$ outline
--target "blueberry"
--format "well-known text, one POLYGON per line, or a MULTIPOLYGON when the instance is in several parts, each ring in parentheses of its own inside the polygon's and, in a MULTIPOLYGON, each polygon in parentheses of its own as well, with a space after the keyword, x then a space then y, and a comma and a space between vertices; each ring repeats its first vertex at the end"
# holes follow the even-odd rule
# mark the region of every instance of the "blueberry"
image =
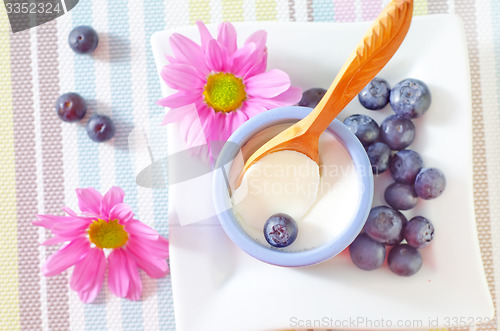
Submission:
POLYGON ((444 174, 441 170, 434 168, 423 168, 416 177, 414 186, 416 191, 417 195, 423 199, 427 200, 436 198, 442 194, 446 186, 446 180, 444 174))
POLYGON ((114 136, 115 132, 115 127, 113 121, 109 117, 105 115, 93 114, 90 118, 86 126, 88 135, 93 141, 98 142, 103 142, 109 140, 114 136))
POLYGON ((367 154, 371 163, 372 169, 373 174, 379 174, 385 172, 388 168, 391 154, 391 150, 387 144, 380 142, 376 142, 372 144, 367 148, 367 154))
POLYGON ((385 259, 385 246, 380 243, 375 241, 365 234, 360 234, 351 244, 349 247, 350 256, 354 264, 361 269, 366 270, 373 270, 379 268, 383 263, 385 259))
POLYGON ((283 213, 277 213, 279 214, 272 215, 266 222, 263 229, 265 238, 267 242, 271 245, 275 247, 284 247, 288 246, 294 242, 297 237, 298 229, 296 221, 288 215, 283 213))
POLYGON ((385 244, 392 245, 397 244, 403 240, 403 230, 407 221, 404 215, 397 211, 387 206, 378 206, 373 208, 372 207, 364 227, 366 234, 376 241, 385 244))
POLYGON ((409 146, 413 142, 415 135, 415 127, 412 121, 408 119, 401 118, 395 115, 393 115, 386 118, 382 123, 380 127, 380 136, 383 142, 385 142, 391 149, 396 150, 401 150, 409 146))
POLYGON ((379 137, 379 127, 375 120, 368 116, 360 114, 356 114, 350 116, 345 119, 343 123, 352 131, 364 146, 370 145, 372 143, 379 137))
POLYGON ((426 112, 430 105, 431 101, 431 94, 426 84, 419 80, 415 79, 405 79, 394 86, 390 93, 390 103, 393 110, 399 117, 409 119, 420 117, 426 112))
POLYGON ((303 92, 302 97, 298 104, 300 106, 315 108, 326 92, 328 90, 326 90, 322 88, 312 88, 303 92))
POLYGON ((403 276, 410 276, 414 274, 419 271, 423 263, 421 254, 417 249, 406 244, 401 244, 392 248, 388 255, 388 265, 391 271, 398 275, 403 276))
POLYGON ((87 109, 86 103, 84 99, 78 94, 74 93, 65 93, 58 98, 55 106, 56 112, 60 119, 66 122, 74 122, 80 120, 85 116, 87 109))
POLYGON ((409 221, 405 227, 404 236, 408 244, 413 247, 418 248, 423 248, 427 246, 432 240, 434 236, 434 228, 431 222, 427 219, 421 216, 416 216, 409 221))
POLYGON ((413 184, 417 175, 423 166, 423 161, 420 155, 416 152, 412 150, 401 150, 394 155, 391 160, 390 165, 390 169, 393 179, 397 182, 405 184, 413 184))
POLYGON ((405 184, 399 183, 393 183, 386 188, 384 195, 385 201, 393 208, 399 210, 408 210, 412 208, 417 204, 418 198, 414 190, 413 186, 405 184))
POLYGON ((390 91, 390 87, 387 81, 383 79, 375 77, 358 95, 358 98, 362 106, 368 109, 373 110, 378 110, 384 108, 388 104, 389 100, 390 91))
POLYGON ((68 38, 68 42, 71 49, 77 53, 82 54, 86 54, 94 51, 98 44, 98 36, 96 32, 92 27, 88 26, 76 26, 70 33, 68 38))

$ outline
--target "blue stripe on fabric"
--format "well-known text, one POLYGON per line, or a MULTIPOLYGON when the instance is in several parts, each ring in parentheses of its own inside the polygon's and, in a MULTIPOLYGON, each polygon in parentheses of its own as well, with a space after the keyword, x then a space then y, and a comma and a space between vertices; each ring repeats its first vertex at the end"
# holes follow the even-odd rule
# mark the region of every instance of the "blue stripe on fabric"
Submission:
MULTIPOLYGON (((79 186, 83 188, 92 187, 100 192, 100 173, 98 145, 89 139, 85 129, 81 127, 77 132, 78 159, 79 173, 79 186)), ((89 113, 94 113, 96 102, 96 75, 93 57, 84 55, 75 54, 74 59, 74 84, 75 92, 79 94, 87 101, 89 113)), ((84 306, 84 311, 85 329, 89 331, 106 329, 106 323, 105 294, 102 290, 93 304, 84 306)), ((72 21, 73 27, 81 25, 92 25, 92 1, 83 1, 72 10, 72 21)))
MULTIPOLYGON (((152 53, 150 41, 152 34, 165 29, 165 23, 164 12, 165 14, 164 2, 160 1, 150 2, 144 6, 144 19, 146 59, 147 79, 147 87, 149 118, 149 123, 150 129, 148 133, 154 157, 158 159, 166 155, 168 151, 155 149, 156 146, 161 146, 166 149, 166 143, 158 144, 155 142, 167 142, 166 127, 158 128, 165 112, 163 107, 156 105, 156 101, 161 98, 161 93, 159 81, 159 77, 152 53)), ((158 316, 159 330, 175 330, 175 325, 172 295, 172 289, 170 275, 158 280, 157 285, 158 316)), ((164 178, 167 184, 167 189, 153 189, 154 227, 163 237, 168 237, 168 178, 164 178)))
MULTIPOLYGON (((126 193, 125 202, 129 204, 132 210, 138 210, 138 195, 135 178, 133 172, 132 161, 128 147, 128 137, 133 128, 134 119, 133 110, 132 88, 131 59, 128 2, 117 0, 107 0, 110 66, 111 102, 112 117, 116 127, 116 132, 114 140, 116 185, 122 188, 126 193)), ((144 330, 142 301, 131 301, 125 299, 121 301, 122 325, 122 330, 144 330)))
POLYGON ((314 0, 312 8, 313 8, 313 13, 314 21, 323 21, 330 22, 334 21, 334 4, 333 0, 314 0))

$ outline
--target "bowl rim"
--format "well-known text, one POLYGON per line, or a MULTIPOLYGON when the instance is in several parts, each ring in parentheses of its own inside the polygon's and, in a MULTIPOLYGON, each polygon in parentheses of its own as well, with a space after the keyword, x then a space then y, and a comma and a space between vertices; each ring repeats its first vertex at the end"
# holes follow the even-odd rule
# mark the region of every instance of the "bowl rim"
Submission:
POLYGON ((248 254, 264 262, 275 265, 289 267, 295 267, 312 265, 328 260, 341 252, 355 239, 362 229, 365 223, 372 205, 374 186, 370 161, 362 144, 352 132, 343 123, 336 119, 326 128, 341 141, 352 158, 362 190, 358 204, 358 209, 352 218, 349 226, 345 228, 336 240, 332 240, 322 245, 308 250, 291 252, 269 246, 264 246, 250 236, 242 229, 233 212, 231 200, 229 195, 227 170, 231 168, 232 162, 239 152, 242 146, 260 131, 273 126, 285 123, 295 122, 305 117, 311 112, 312 108, 296 106, 290 106, 272 109, 257 115, 242 124, 230 137, 224 145, 217 159, 213 176, 213 201, 219 222, 225 232, 235 245, 239 247, 248 254))

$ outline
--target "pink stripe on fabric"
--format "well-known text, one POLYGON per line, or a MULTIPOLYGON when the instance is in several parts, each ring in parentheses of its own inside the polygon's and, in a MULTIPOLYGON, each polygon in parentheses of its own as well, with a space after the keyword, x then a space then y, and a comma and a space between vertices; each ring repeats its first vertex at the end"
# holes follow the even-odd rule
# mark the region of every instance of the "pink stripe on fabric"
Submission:
MULTIPOLYGON (((41 127, 43 179, 43 194, 44 214, 62 215, 61 209, 64 205, 64 193, 62 141, 62 123, 55 113, 54 105, 59 93, 59 81, 57 49, 57 32, 56 19, 37 27, 37 36, 38 60, 41 127)), ((59 275, 47 278, 47 296, 48 324, 49 330, 66 330, 70 329, 69 318, 68 284, 66 271, 59 275)), ((58 247, 47 247, 47 254, 53 254, 58 247)))
POLYGON ((32 77, 30 61, 30 30, 27 30, 10 35, 12 95, 15 159, 16 181, 17 220, 8 220, 17 223, 18 249, 18 264, 20 324, 22 330, 37 330, 42 328, 40 282, 41 273, 39 268, 38 229, 31 224, 37 212, 36 164, 35 125, 32 85, 31 87, 32 77))
POLYGON ((334 0, 334 18, 336 22, 351 22, 356 20, 356 6, 354 1, 336 0, 334 0))

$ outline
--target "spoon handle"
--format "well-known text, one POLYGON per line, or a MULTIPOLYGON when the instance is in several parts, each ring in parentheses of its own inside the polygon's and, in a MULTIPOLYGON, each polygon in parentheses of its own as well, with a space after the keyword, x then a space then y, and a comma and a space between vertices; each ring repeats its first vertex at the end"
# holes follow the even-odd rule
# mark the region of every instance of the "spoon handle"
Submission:
POLYGON ((301 127, 311 134, 321 135, 332 121, 359 92, 373 79, 392 57, 404 39, 410 26, 413 10, 413 0, 392 0, 385 8, 372 25, 356 48, 345 63, 327 91, 312 113, 301 121, 301 127))

